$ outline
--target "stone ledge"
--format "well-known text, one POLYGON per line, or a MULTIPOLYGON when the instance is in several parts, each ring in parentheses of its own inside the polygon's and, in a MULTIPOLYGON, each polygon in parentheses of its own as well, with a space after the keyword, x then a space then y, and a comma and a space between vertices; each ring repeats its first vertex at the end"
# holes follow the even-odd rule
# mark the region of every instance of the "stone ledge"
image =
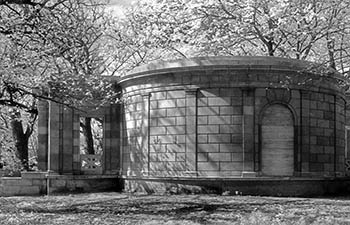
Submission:
MULTIPOLYGON (((161 61, 155 62, 135 68, 131 73, 121 78, 120 83, 137 78, 163 74, 167 73, 195 71, 232 70, 258 70, 260 69, 268 71, 303 71, 311 67, 312 68, 313 63, 311 62, 278 57, 260 56, 246 56, 226 57, 218 56, 216 57, 202 57, 185 59, 168 61, 161 61)), ((340 75, 334 70, 335 77, 334 75, 324 75, 343 80, 340 75)), ((208 73, 203 73, 204 75, 208 73)))

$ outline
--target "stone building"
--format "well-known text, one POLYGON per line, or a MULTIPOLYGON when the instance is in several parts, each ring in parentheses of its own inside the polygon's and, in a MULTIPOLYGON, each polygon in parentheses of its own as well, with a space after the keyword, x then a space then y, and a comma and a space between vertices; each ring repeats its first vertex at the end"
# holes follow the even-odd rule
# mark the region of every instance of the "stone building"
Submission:
POLYGON ((154 192, 161 191, 229 191, 233 193, 299 195, 333 193, 342 189, 345 183, 346 137, 345 133, 346 103, 345 91, 342 86, 343 80, 340 74, 309 62, 275 57, 208 57, 153 63, 136 68, 133 72, 115 81, 122 94, 120 102, 95 110, 75 110, 53 103, 42 102, 40 107, 39 134, 39 166, 42 171, 51 170, 57 176, 115 178, 123 181, 125 190, 154 192), (83 116, 88 117, 98 117, 103 119, 103 155, 85 155, 80 152, 79 118, 83 116))

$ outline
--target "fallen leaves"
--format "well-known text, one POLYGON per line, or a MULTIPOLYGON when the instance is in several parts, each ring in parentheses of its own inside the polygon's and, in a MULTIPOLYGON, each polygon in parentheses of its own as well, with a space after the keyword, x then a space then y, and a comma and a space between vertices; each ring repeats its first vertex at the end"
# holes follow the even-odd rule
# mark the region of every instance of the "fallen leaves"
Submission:
POLYGON ((145 224, 149 225, 156 224, 178 224, 182 225, 213 224, 265 224, 269 225, 280 224, 348 224, 350 220, 350 199, 334 199, 284 198, 241 196, 197 195, 133 195, 121 193, 97 193, 95 194, 83 194, 43 197, 0 197, 0 219, 3 224, 51 224, 55 225, 62 224, 145 224))

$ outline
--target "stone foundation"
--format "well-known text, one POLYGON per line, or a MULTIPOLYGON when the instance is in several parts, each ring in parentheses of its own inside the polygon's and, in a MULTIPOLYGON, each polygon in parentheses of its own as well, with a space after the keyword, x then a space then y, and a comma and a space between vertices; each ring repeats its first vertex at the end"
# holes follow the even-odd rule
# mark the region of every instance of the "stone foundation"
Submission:
POLYGON ((234 195, 250 195, 298 197, 338 196, 344 195, 348 195, 350 188, 350 179, 338 178, 340 179, 323 179, 287 178, 283 179, 277 178, 237 178, 231 179, 211 178, 193 179, 189 178, 173 179, 169 178, 133 179, 124 179, 125 192, 141 192, 149 194, 211 194, 234 195))
POLYGON ((79 176, 65 175, 57 175, 51 174, 48 176, 46 172, 23 172, 21 177, 0 177, 0 196, 8 196, 31 195, 36 195, 47 194, 47 187, 48 181, 50 185, 49 190, 50 194, 58 193, 77 192, 88 192, 111 191, 121 191, 120 179, 116 176, 98 175, 83 175, 79 176))

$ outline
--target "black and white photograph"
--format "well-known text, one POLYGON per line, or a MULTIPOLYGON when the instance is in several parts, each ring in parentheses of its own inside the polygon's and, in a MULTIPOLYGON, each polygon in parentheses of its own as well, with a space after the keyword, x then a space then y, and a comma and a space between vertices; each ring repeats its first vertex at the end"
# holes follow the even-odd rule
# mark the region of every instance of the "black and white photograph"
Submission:
POLYGON ((164 225, 350 225, 350 0, 0 0, 0 224, 9 225, 164 225))

